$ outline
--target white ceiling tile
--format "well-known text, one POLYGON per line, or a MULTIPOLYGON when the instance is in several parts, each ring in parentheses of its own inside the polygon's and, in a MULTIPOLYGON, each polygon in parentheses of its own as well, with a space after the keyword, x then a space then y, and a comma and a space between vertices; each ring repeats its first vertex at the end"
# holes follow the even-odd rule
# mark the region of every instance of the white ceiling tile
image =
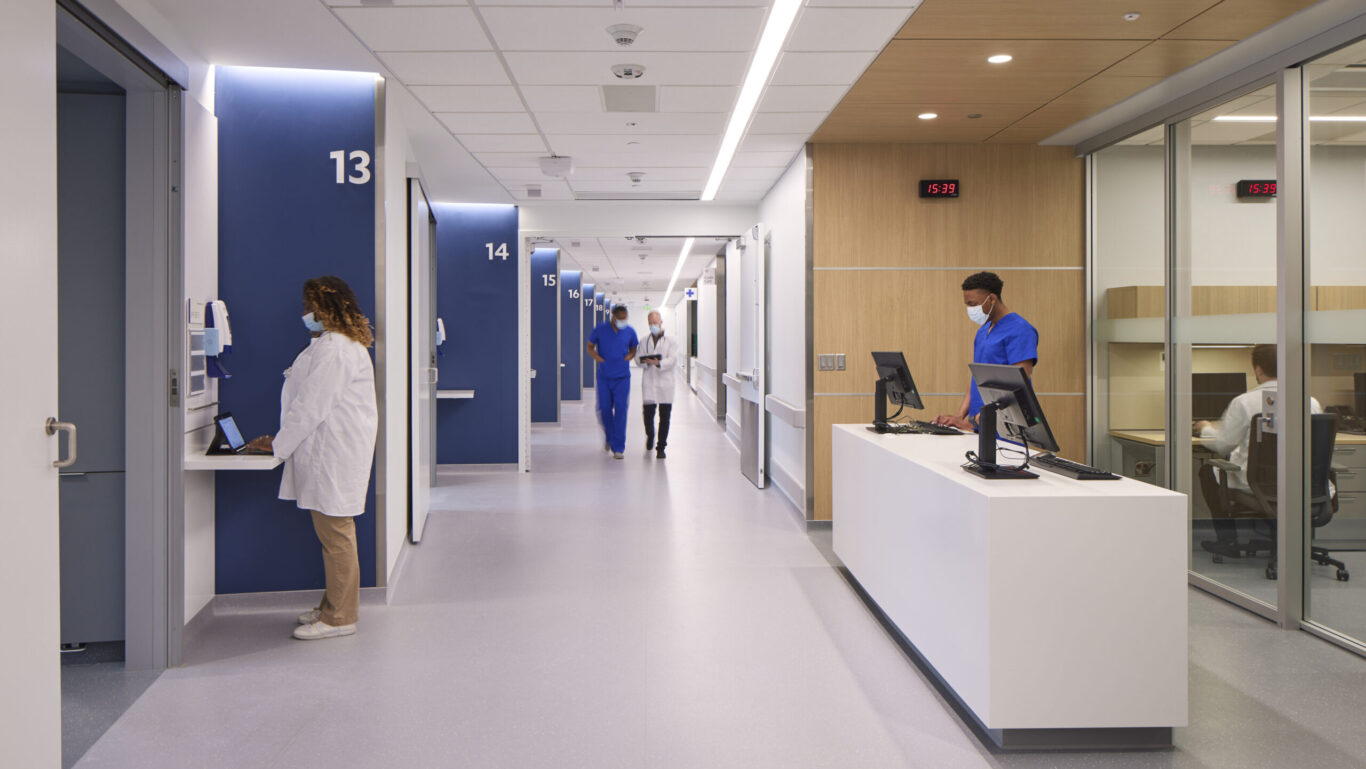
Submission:
POLYGON ((737 152, 731 167, 771 167, 786 168, 792 161, 795 153, 781 152, 737 152))
POLYGON ((776 68, 770 85, 852 85, 862 74, 878 53, 874 52, 787 52, 783 54, 776 68))
POLYGON ((523 110, 523 106, 513 86, 413 86, 408 89, 432 112, 511 112, 523 110))
POLYGON ((492 167, 487 170, 499 181, 505 184, 521 184, 553 181, 557 179, 546 175, 537 167, 514 167, 492 167))
POLYGON ((618 134, 631 136, 654 134, 718 134, 724 130, 727 115, 723 113, 683 113, 671 114, 649 113, 599 113, 595 114, 552 112, 543 112, 536 116, 546 134, 618 134))
POLYGON ((490 50, 491 46, 478 23, 472 10, 467 7, 359 7, 334 9, 337 15, 372 51, 465 51, 490 50))
POLYGON ((542 153, 546 151, 540 136, 535 134, 457 134, 457 138, 471 153, 490 152, 505 152, 542 153))
POLYGON ((516 168, 539 169, 539 159, 544 156, 544 152, 525 153, 527 152, 480 152, 473 154, 476 160, 487 168, 498 168, 503 169, 516 168))
MULTIPOLYGON (((727 8, 738 6, 767 6, 771 0, 628 0, 626 5, 632 8, 641 7, 665 7, 685 5, 690 8, 720 7, 727 8)), ((588 7, 601 8, 606 0, 473 0, 479 7, 518 6, 525 6, 529 5, 563 7, 588 7)), ((879 5, 878 0, 870 0, 866 5, 879 5)), ((458 3, 462 0, 453 0, 458 3)))
POLYGON ((749 127, 749 134, 791 134, 802 133, 811 134, 823 123, 828 113, 823 112, 775 112, 773 113, 759 113, 754 116, 749 127))
POLYGON ((732 167, 726 174, 725 181, 752 181, 756 182, 765 181, 771 183, 777 180, 785 171, 785 167, 732 167))
POLYGON ((835 108, 848 89, 842 85, 798 86, 776 86, 772 85, 765 89, 758 108, 758 112, 829 112, 835 108))
MULTIPOLYGON (((395 6, 439 6, 464 5, 463 0, 389 0, 384 4, 395 6)), ((333 7, 343 7, 372 6, 376 4, 372 0, 326 0, 326 4, 333 7)))
POLYGON ((875 7, 900 8, 910 11, 915 9, 922 4, 920 0, 808 0, 808 5, 812 7, 875 7))
POLYGON ((562 180, 554 179, 536 183, 541 189, 541 194, 538 198, 534 198, 529 195, 525 184, 510 187, 510 191, 517 200, 573 200, 573 194, 568 185, 562 180))
POLYGON ((407 85, 506 85, 510 82, 502 65, 493 52, 385 52, 377 55, 401 82, 407 85))
POLYGON ((662 86, 659 93, 659 109, 663 112, 708 112, 729 113, 734 106, 739 88, 725 86, 717 87, 662 86))
POLYGON ((788 40, 784 50, 791 51, 880 51, 905 23, 908 15, 907 10, 900 8, 806 8, 788 40))
POLYGON ((577 169, 571 178, 576 184, 581 181, 599 181, 624 180, 628 171, 638 171, 644 173, 646 181, 705 181, 710 169, 705 167, 663 167, 642 165, 619 168, 587 168, 577 169))
POLYGON ((766 182, 735 181, 723 183, 717 195, 717 200, 746 201, 757 201, 762 199, 772 187, 772 183, 766 182))
POLYGON ((529 85, 549 85, 620 84, 627 83, 613 76, 611 69, 614 65, 624 63, 639 64, 645 68, 644 77, 628 83, 639 85, 738 85, 744 77, 749 58, 748 53, 630 53, 626 56, 614 52, 582 53, 511 52, 504 55, 518 83, 529 85))
POLYGON ((752 51, 757 42, 765 16, 764 9, 752 7, 708 7, 642 8, 633 3, 627 12, 615 11, 609 2, 601 2, 590 8, 494 7, 482 9, 482 15, 499 48, 504 51, 601 51, 619 55, 647 52, 752 51), (629 47, 618 46, 606 31, 610 25, 628 22, 642 28, 635 43, 629 47))
POLYGON ((595 86, 545 86, 523 85, 522 93, 533 112, 601 112, 603 108, 601 90, 595 86))
POLYGON ((611 135, 576 135, 554 134, 546 137, 558 153, 574 156, 596 154, 605 154, 625 160, 663 153, 715 153, 721 139, 714 135, 693 134, 677 135, 641 135, 636 137, 611 135), (640 141, 639 145, 628 145, 626 141, 640 141))
POLYGON ((455 134, 536 134, 536 126, 526 112, 511 113, 436 113, 437 118, 455 134))
POLYGON ((741 142, 739 151, 744 152, 750 151, 765 152, 784 152, 795 153, 803 147, 809 137, 808 133, 800 134, 750 134, 741 142))

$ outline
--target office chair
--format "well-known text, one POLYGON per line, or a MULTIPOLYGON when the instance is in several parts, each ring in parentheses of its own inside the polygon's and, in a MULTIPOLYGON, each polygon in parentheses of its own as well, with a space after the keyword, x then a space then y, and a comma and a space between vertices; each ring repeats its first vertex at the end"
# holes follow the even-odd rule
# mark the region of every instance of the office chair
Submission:
MULTIPOLYGON (((1266 538, 1254 540, 1238 548, 1250 556, 1264 550, 1270 551, 1270 559, 1266 568, 1266 579, 1277 579, 1277 434, 1262 432, 1260 419, 1253 419, 1245 476, 1250 491, 1231 488, 1228 481, 1230 474, 1243 469, 1223 459, 1211 462, 1218 470, 1220 507, 1234 518, 1255 518, 1254 526, 1266 534, 1266 538)), ((1314 530, 1330 523, 1338 509, 1337 495, 1333 490, 1336 484, 1336 470, 1331 464, 1337 431, 1335 415, 1314 413, 1311 417, 1311 438, 1310 493, 1311 525, 1314 530)), ((1310 556, 1317 564, 1336 567, 1336 579, 1347 582, 1350 576, 1345 564, 1333 558, 1328 548, 1311 545, 1310 556)), ((1222 558, 1216 555, 1213 561, 1222 563, 1222 558)))

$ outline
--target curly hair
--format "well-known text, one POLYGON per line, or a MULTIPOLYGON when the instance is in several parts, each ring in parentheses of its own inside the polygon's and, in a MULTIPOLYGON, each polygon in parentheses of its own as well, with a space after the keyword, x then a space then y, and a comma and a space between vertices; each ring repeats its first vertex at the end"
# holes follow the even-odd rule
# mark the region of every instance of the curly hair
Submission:
POLYGON ((312 307, 316 320, 320 322, 326 330, 341 334, 367 347, 373 345, 374 339, 369 319, 361 311, 356 296, 347 283, 338 277, 329 275, 306 280, 303 289, 303 297, 306 304, 312 307))
POLYGON ((978 272, 965 279, 960 288, 965 291, 976 289, 984 290, 990 294, 994 294, 1001 297, 1003 289, 1003 282, 995 273, 987 272, 978 272))

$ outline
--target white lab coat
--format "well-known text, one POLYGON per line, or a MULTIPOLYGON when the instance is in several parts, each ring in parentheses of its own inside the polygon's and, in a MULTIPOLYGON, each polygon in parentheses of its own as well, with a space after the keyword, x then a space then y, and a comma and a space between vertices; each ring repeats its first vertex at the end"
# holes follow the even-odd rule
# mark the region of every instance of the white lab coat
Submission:
POLYGON ((637 362, 642 370, 642 399, 645 404, 673 403, 675 368, 677 364, 677 344, 667 332, 656 341, 653 335, 646 334, 637 352, 637 362), (639 360, 639 356, 662 355, 658 369, 639 360))
MULTIPOLYGON (((1244 474, 1247 466, 1252 419, 1262 413, 1263 395, 1266 391, 1277 392, 1277 380, 1268 380, 1248 392, 1235 397, 1226 409, 1218 426, 1206 426, 1200 436, 1208 441, 1205 446, 1217 454, 1228 457, 1228 461, 1245 470, 1229 474, 1229 485, 1233 490, 1250 491, 1244 474)), ((1310 410, 1312 414, 1323 414, 1319 401, 1311 397, 1310 410)))
POLYGON ((364 512, 375 449, 378 423, 373 365, 367 348, 343 335, 325 332, 300 353, 286 373, 282 394, 281 427, 273 442, 275 455, 285 459, 279 498, 297 502, 299 508, 337 517, 356 517, 364 512))

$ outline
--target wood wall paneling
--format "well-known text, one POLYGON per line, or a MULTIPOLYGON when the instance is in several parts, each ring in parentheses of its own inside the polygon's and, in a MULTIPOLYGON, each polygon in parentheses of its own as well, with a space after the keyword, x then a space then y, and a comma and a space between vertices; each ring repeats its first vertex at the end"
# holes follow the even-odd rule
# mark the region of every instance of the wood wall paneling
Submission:
MULTIPOLYGON (((873 378, 869 353, 875 349, 903 350, 922 393, 943 393, 925 397, 927 409, 912 416, 923 418, 956 410, 968 383, 974 326, 966 318, 960 288, 963 277, 978 269, 993 269, 1004 278, 1006 305, 1030 319, 1041 330, 1040 363, 1035 382, 1039 392, 1082 393, 1085 389, 1084 167, 1069 149, 1011 145, 817 144, 814 149, 814 199, 813 352, 846 354, 847 368, 844 372, 816 372, 813 416, 816 518, 830 517, 830 426, 839 423, 866 423, 871 419, 873 378), (917 184, 921 178, 958 178, 964 189, 960 199, 919 200, 917 184)), ((1045 395, 1043 405, 1067 456, 1085 460, 1085 395, 1045 395)))

